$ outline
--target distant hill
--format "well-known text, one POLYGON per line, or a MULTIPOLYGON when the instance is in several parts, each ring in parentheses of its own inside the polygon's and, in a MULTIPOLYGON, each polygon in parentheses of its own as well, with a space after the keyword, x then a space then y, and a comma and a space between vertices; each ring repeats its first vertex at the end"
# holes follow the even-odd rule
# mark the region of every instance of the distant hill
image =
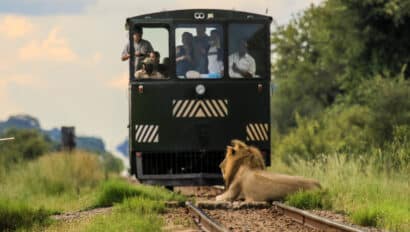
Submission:
MULTIPOLYGON (((34 117, 29 115, 22 114, 18 115, 11 116, 5 121, 0 121, 0 134, 4 133, 8 129, 16 128, 17 129, 32 129, 41 131, 44 134, 52 141, 57 144, 61 144, 61 130, 58 128, 54 128, 50 130, 41 129, 41 125, 38 119, 34 117)), ((76 144, 77 148, 95 152, 100 153, 104 153, 106 152, 105 148, 105 144, 101 138, 85 136, 81 136, 77 135, 76 138, 76 144)))
POLYGON ((116 150, 121 153, 124 157, 128 157, 128 138, 126 138, 125 141, 118 145, 117 144, 116 150))

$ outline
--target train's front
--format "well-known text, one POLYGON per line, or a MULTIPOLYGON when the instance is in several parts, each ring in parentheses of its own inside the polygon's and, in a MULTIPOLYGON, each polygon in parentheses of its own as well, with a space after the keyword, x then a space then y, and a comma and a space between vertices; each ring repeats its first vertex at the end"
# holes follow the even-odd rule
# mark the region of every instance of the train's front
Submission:
POLYGON ((130 56, 129 115, 129 150, 131 170, 141 182, 168 186, 189 185, 214 185, 223 183, 219 166, 224 157, 226 147, 232 139, 239 139, 260 148, 268 164, 270 163, 270 80, 269 17, 240 12, 203 10, 186 10, 159 13, 137 17, 128 20, 130 31, 130 44, 128 52, 130 56))

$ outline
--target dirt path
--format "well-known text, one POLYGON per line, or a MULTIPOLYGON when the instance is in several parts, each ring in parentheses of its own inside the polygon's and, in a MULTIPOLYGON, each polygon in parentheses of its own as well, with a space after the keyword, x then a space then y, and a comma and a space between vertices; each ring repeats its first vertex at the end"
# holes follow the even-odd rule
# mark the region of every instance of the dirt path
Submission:
POLYGON ((84 211, 70 212, 51 216, 52 219, 59 221, 68 222, 68 223, 74 220, 78 220, 80 219, 87 218, 101 214, 109 213, 112 211, 112 207, 106 207, 104 208, 98 208, 84 211))

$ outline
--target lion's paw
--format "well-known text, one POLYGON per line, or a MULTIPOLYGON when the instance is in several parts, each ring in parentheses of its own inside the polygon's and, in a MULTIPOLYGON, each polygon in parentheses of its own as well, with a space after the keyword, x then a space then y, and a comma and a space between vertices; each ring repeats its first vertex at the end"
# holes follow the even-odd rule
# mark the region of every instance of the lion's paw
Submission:
POLYGON ((216 201, 224 201, 224 197, 222 193, 221 195, 216 196, 216 201))

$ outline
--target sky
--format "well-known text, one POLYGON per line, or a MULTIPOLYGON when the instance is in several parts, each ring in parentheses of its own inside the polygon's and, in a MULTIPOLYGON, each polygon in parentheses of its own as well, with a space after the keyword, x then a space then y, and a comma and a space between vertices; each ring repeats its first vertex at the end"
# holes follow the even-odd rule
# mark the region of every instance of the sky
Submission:
POLYGON ((128 114, 127 85, 127 63, 120 61, 121 52, 127 41, 127 33, 124 28, 125 18, 142 14, 166 10, 201 8, 232 9, 262 14, 268 13, 279 24, 286 24, 292 16, 300 12, 311 4, 320 4, 321 0, 209 0, 205 1, 187 0, 160 1, 156 0, 144 1, 137 0, 0 0, 0 120, 5 120, 11 115, 26 113, 38 118, 45 129, 63 126, 75 126, 77 135, 95 136, 103 139, 108 149, 115 153, 115 147, 127 137, 128 114))

